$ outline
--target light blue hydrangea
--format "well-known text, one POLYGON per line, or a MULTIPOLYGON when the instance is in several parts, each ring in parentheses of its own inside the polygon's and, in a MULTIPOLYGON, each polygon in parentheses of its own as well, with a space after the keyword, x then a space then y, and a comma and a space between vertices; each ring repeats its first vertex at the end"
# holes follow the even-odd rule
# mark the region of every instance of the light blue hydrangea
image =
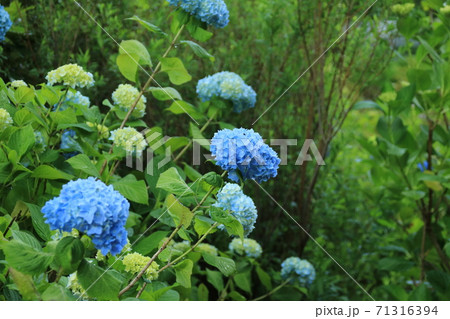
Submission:
POLYGON ((226 100, 230 100, 233 104, 233 108, 234 112, 239 113, 247 109, 255 106, 256 100, 256 93, 250 86, 246 84, 240 76, 232 72, 224 71, 204 78, 199 81, 197 85, 197 93, 202 102, 211 100, 214 97, 219 97, 226 100))
MULTIPOLYGON (((226 183, 224 187, 221 189, 217 195, 217 201, 213 205, 214 207, 218 207, 228 211, 230 211, 231 215, 237 219, 242 225, 244 229, 244 235, 248 236, 252 231, 256 222, 257 216, 257 210, 255 205, 253 201, 250 197, 245 195, 238 184, 226 183)), ((224 225, 219 225, 218 228, 222 230, 225 229, 224 225)))
MULTIPOLYGON (((76 93, 71 92, 73 91, 68 91, 66 95, 65 99, 61 104, 59 108, 59 111, 63 111, 65 110, 72 105, 79 105, 87 107, 91 106, 90 105, 90 98, 83 95, 78 91, 76 91, 76 93)), ((53 111, 57 110, 58 104, 55 104, 53 108, 53 111)))
POLYGON ((77 136, 76 137, 76 132, 73 130, 65 130, 62 135, 61 138, 60 149, 64 151, 73 151, 71 152, 67 152, 63 153, 63 156, 67 159, 72 157, 78 154, 80 152, 72 150, 78 149, 78 145, 76 141, 75 140, 77 136))
POLYGON ((8 32, 12 25, 12 22, 8 13, 3 6, 0 5, 0 42, 4 41, 6 33, 8 32))
POLYGON ((112 185, 108 186, 102 182, 92 177, 85 179, 79 179, 75 181, 71 181, 64 185, 59 196, 47 201, 42 210, 47 223, 52 230, 60 230, 69 232, 74 228, 90 236, 95 247, 100 250, 103 255, 109 253, 115 255, 121 252, 123 248, 127 243, 127 233, 125 226, 129 213, 129 202, 118 192, 114 189, 112 185))
POLYGON ((280 161, 275 151, 265 143, 260 135, 251 129, 236 128, 232 130, 228 129, 221 130, 215 133, 211 142, 210 150, 216 161, 216 165, 220 166, 224 170, 228 171, 228 177, 235 182, 239 182, 239 172, 244 180, 253 179, 260 183, 278 175, 277 171, 280 161))
POLYGON ((257 258, 261 256, 262 252, 262 248, 260 244, 256 241, 252 239, 246 238, 245 237, 243 241, 239 238, 235 238, 230 242, 229 246, 229 250, 233 253, 235 253, 239 255, 244 255, 248 257, 257 258))
POLYGON ((189 13, 198 19, 204 22, 217 28, 222 28, 229 24, 229 12, 227 6, 223 0, 167 0, 171 5, 178 6, 185 11, 189 13))
POLYGON ((316 275, 315 270, 311 263, 306 260, 303 260, 297 257, 290 257, 282 262, 281 267, 281 274, 282 278, 286 280, 291 278, 294 282, 298 283, 303 286, 307 286, 311 285, 314 280, 316 275))

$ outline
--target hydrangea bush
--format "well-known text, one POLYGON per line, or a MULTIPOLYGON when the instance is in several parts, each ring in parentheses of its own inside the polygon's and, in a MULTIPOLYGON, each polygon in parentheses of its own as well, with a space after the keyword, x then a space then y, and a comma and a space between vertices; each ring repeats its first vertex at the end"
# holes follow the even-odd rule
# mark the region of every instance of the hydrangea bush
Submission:
MULTIPOLYGON (((4 290, 3 300, 13 296, 25 300, 121 300, 138 298, 144 300, 203 300, 208 293, 211 299, 240 300, 256 298, 246 283, 258 277, 258 294, 270 296, 277 289, 276 284, 284 285, 281 272, 274 269, 264 270, 257 260, 264 252, 255 240, 246 238, 257 226, 257 204, 243 192, 245 181, 252 179, 259 183, 275 178, 280 161, 276 152, 267 145, 259 134, 251 129, 222 129, 214 120, 219 120, 221 107, 216 99, 232 102, 234 112, 242 112, 255 106, 257 93, 234 72, 221 72, 198 81, 197 94, 203 102, 198 107, 182 100, 175 86, 186 84, 192 79, 183 63, 175 54, 184 32, 189 32, 195 40, 210 25, 219 29, 228 25, 229 15, 225 2, 218 0, 197 1, 167 1, 178 8, 171 19, 171 36, 167 40, 168 48, 161 52, 147 52, 146 45, 136 40, 123 41, 117 55, 117 69, 128 83, 120 84, 114 92, 106 92, 101 105, 89 99, 90 88, 95 85, 94 75, 89 72, 89 65, 70 63, 49 71, 41 83, 31 84, 19 79, 10 82, 0 81, 0 182, 1 186, 0 245, 0 284, 4 290), (215 164, 204 174, 195 168, 180 161, 193 144, 189 138, 162 139, 163 128, 149 127, 143 116, 150 111, 153 99, 170 102, 167 112, 182 121, 191 121, 190 138, 213 138, 210 148, 215 164), (148 161, 146 167, 140 168, 133 162, 142 163, 147 154, 167 158, 165 162, 148 161), (23 289, 17 279, 28 277, 34 289, 23 289), (155 77, 160 81, 168 81, 163 88, 152 86, 155 77), (136 57, 150 75, 143 73, 133 62, 136 57), (157 64, 153 65, 156 56, 161 56, 157 64)), ((210 58, 210 54, 198 44, 191 41, 190 46, 197 55, 200 47, 200 58, 210 58)), ((0 12, 2 34, 9 28, 3 8, 0 12)), ((167 34, 154 26, 161 38, 154 41, 164 42, 167 34)), ((135 17, 136 21, 145 26, 151 25, 135 17)), ((301 281, 290 285, 303 285, 301 281)))

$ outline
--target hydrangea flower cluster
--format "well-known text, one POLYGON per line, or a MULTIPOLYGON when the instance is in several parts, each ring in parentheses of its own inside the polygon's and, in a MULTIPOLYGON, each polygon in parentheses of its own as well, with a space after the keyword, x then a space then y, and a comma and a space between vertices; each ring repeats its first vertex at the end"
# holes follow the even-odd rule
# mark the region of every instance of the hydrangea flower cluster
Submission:
POLYGON ((234 112, 239 113, 247 109, 255 106, 256 100, 256 93, 250 86, 246 84, 240 76, 232 72, 223 71, 225 72, 220 72, 202 79, 198 82, 196 90, 199 97, 203 102, 211 100, 214 97, 219 97, 226 100, 230 100, 233 104, 233 108, 234 112))
MULTIPOLYGON (((138 97, 140 92, 139 93, 138 89, 129 84, 120 84, 116 90, 112 94, 112 99, 115 105, 121 110, 125 112, 128 112, 138 97)), ((145 115, 146 101, 147 103, 146 97, 142 95, 139 100, 134 109, 131 115, 136 118, 140 118, 145 115)))
POLYGON ((27 83, 22 80, 14 80, 16 81, 12 81, 10 84, 11 87, 18 88, 24 86, 24 87, 28 86, 27 83))
POLYGON ((171 245, 172 249, 173 250, 178 251, 182 253, 190 249, 190 242, 185 240, 186 241, 179 242, 175 242, 171 245))
POLYGON ((261 256, 262 252, 262 248, 258 242, 252 239, 246 238, 245 237, 243 241, 239 238, 235 238, 230 242, 229 246, 229 250, 233 253, 235 253, 239 255, 244 255, 248 257, 257 258, 261 256))
POLYGON ((440 13, 444 14, 448 15, 446 14, 450 15, 450 5, 445 5, 444 7, 440 8, 440 13))
POLYGON ((97 129, 99 138, 101 139, 105 139, 108 138, 109 134, 109 131, 107 127, 101 124, 97 124, 97 125, 91 122, 86 122, 86 123, 89 127, 94 128, 94 127, 97 129))
POLYGON ((141 156, 143 151, 148 145, 146 141, 144 136, 135 129, 130 127, 128 127, 123 129, 119 129, 112 131, 109 139, 113 141, 116 146, 121 147, 128 153, 132 153, 139 157, 141 156))
POLYGON ((379 99, 384 102, 387 103, 396 100, 397 97, 397 93, 394 91, 386 91, 388 92, 383 92, 383 93, 379 95, 379 99))
MULTIPOLYGON (((84 96, 78 91, 75 93, 68 91, 64 100, 59 107, 58 111, 63 111, 65 110, 73 104, 88 107, 90 106, 90 100, 88 97, 84 96)), ((53 110, 54 111, 56 111, 58 107, 59 103, 54 105, 53 110)))
POLYGON ((35 145, 34 147, 37 152, 43 152, 46 148, 47 146, 44 138, 41 132, 40 131, 36 131, 34 132, 35 140, 35 145))
POLYGON ((78 87, 90 87, 94 85, 93 75, 89 72, 84 71, 84 69, 76 64, 67 64, 49 72, 46 77, 49 85, 53 85, 56 83, 62 83, 69 86, 73 88, 78 87))
POLYGON ((229 22, 229 12, 227 6, 223 0, 166 0, 171 4, 169 5, 178 6, 185 11, 189 13, 198 19, 204 22, 217 28, 222 28, 226 26, 229 22))
POLYGON ((216 164, 224 170, 228 171, 228 177, 235 182, 239 182, 238 170, 244 180, 253 179, 260 183, 269 179, 269 178, 277 176, 277 171, 280 161, 275 151, 265 143, 260 135, 251 129, 236 128, 232 130, 228 129, 219 130, 213 137, 210 148, 212 156, 215 156, 216 164))
POLYGON ((64 231, 69 232, 74 228, 90 236, 95 247, 101 251, 103 255, 110 253, 113 255, 120 253, 123 248, 127 243, 127 233, 125 226, 129 212, 129 203, 119 192, 115 191, 111 184, 108 186, 102 182, 92 177, 85 179, 79 179, 75 181, 71 181, 64 185, 59 196, 47 201, 42 210, 47 224, 49 224, 52 230, 58 229, 64 231))
POLYGON ((78 280, 77 274, 75 272, 68 277, 68 281, 67 288, 68 288, 76 295, 83 295, 85 294, 85 290, 81 285, 78 280))
POLYGON ((4 41, 6 33, 8 32, 12 25, 12 22, 8 13, 4 8, 4 7, 0 5, 0 42, 4 41))
POLYGON ((200 243, 195 249, 195 251, 201 253, 205 253, 210 254, 216 256, 218 255, 218 250, 215 246, 208 244, 204 243, 200 243))
MULTIPOLYGON (((77 136, 76 137, 76 132, 73 130, 65 130, 62 135, 61 138, 60 149, 63 150, 72 150, 77 148, 77 144, 75 140, 77 136)), ((78 152, 74 151, 76 152, 64 153, 63 155, 66 159, 70 158, 78 154, 78 152)))
POLYGON ((2 108, 0 108, 0 131, 3 131, 13 123, 13 121, 8 111, 2 108))
MULTIPOLYGON (((122 262, 125 267, 125 271, 130 273, 134 275, 140 272, 147 264, 151 259, 151 258, 142 255, 138 253, 130 253, 123 258, 122 262)), ((155 280, 158 278, 158 274, 159 266, 156 262, 152 262, 146 271, 145 270, 144 278, 148 280, 155 280)))
POLYGON ((404 16, 408 14, 412 11, 415 6, 415 4, 413 3, 406 3, 402 4, 397 4, 392 6, 391 8, 392 12, 400 15, 404 16))
MULTIPOLYGON (((250 197, 245 195, 241 189, 238 184, 226 183, 224 187, 221 189, 217 195, 217 202, 213 204, 214 207, 218 207, 229 211, 242 225, 244 229, 244 235, 247 236, 251 233, 254 228, 254 224, 256 223, 257 215, 257 210, 253 201, 250 197)), ((224 225, 219 225, 218 228, 223 230, 225 229, 224 225)))
POLYGON ((301 285, 306 286, 311 285, 315 278, 315 270, 311 263, 310 264, 307 260, 303 260, 297 257, 290 257, 282 262, 281 267, 282 267, 281 271, 281 275, 283 279, 292 279, 301 285))

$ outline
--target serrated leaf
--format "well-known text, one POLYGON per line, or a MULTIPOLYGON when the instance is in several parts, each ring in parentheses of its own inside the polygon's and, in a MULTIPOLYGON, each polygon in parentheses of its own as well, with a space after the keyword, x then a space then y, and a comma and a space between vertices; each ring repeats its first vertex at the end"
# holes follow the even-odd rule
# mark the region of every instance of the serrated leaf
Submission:
POLYGON ((187 259, 172 267, 175 269, 176 277, 176 282, 182 286, 186 288, 190 288, 191 286, 191 278, 193 266, 193 264, 192 260, 188 259, 187 259))
POLYGON ((182 98, 179 92, 175 89, 171 87, 163 87, 165 88, 159 87, 151 87, 147 90, 150 91, 155 98, 161 101, 174 100, 182 100, 182 98))
POLYGON ((229 258, 217 256, 212 255, 207 253, 203 253, 202 255, 204 260, 209 264, 219 269, 222 274, 226 276, 228 276, 232 274, 236 271, 236 266, 233 260, 229 258))
POLYGON ((131 18, 128 18, 128 20, 133 20, 138 22, 143 26, 149 31, 160 35, 165 37, 168 35, 160 29, 160 28, 153 24, 147 21, 143 20, 137 16, 136 15, 131 18))
POLYGON ((128 199, 137 203, 148 205, 148 194, 146 185, 143 180, 137 181, 133 175, 127 175, 127 176, 116 182, 112 184, 115 190, 119 192, 128 199))
POLYGON ((139 59, 139 56, 134 54, 119 54, 116 59, 116 63, 118 66, 119 70, 124 77, 130 81, 135 82, 136 82, 136 78, 138 69, 138 65, 137 63, 139 59))
POLYGON ((37 206, 32 204, 26 203, 31 215, 32 221, 33 226, 36 232, 43 240, 48 241, 50 240, 51 233, 49 225, 45 223, 45 219, 42 213, 40 208, 37 206))
POLYGON ((61 267, 61 272, 65 275, 71 274, 77 270, 84 256, 84 246, 80 239, 73 237, 69 236, 61 239, 58 243, 55 249, 55 256, 54 261, 58 267, 61 267))
POLYGON ((161 61, 161 71, 167 73, 171 82, 176 85, 180 85, 190 81, 192 78, 184 66, 183 62, 178 58, 161 58, 160 63, 161 61))
POLYGON ((195 119, 202 119, 204 116, 192 105, 184 101, 178 100, 180 101, 174 101, 169 108, 166 109, 166 111, 170 111, 172 113, 177 115, 180 114, 187 114, 191 117, 195 119))
POLYGON ((156 185, 157 188, 163 189, 170 193, 174 194, 178 196, 185 196, 195 194, 192 190, 185 182, 179 174, 176 168, 172 167, 167 170, 161 174, 156 185))
POLYGON ((125 54, 133 56, 137 56, 139 58, 135 61, 138 62, 140 66, 144 65, 147 65, 151 67, 152 63, 150 55, 148 51, 144 45, 140 42, 136 40, 125 40, 123 41, 122 41, 119 48, 119 52, 121 55, 125 54))
POLYGON ((244 236, 244 230, 242 224, 235 218, 229 213, 220 208, 216 207, 210 207, 209 210, 210 215, 212 220, 213 220, 224 225, 227 231, 230 236, 239 236, 242 240, 244 236))
POLYGON ((166 199, 166 203, 167 209, 169 213, 174 219, 176 224, 178 225, 182 224, 185 228, 189 227, 191 222, 194 215, 189 209, 183 205, 176 199, 174 195, 170 194, 169 194, 166 199))
POLYGON ((67 161, 74 169, 81 170, 81 171, 86 173, 91 176, 100 177, 100 175, 97 169, 94 164, 93 164, 89 158, 89 157, 84 154, 79 154, 67 160, 67 161))
POLYGON ((208 269, 206 269, 207 281, 212 284, 215 289, 220 292, 221 291, 224 289, 224 284, 222 275, 219 271, 215 271, 208 269))
POLYGON ((185 40, 187 41, 179 41, 182 43, 189 45, 190 47, 196 55, 202 58, 206 58, 213 62, 214 62, 215 58, 202 47, 198 44, 194 42, 185 40))
POLYGON ((32 172, 32 177, 39 178, 54 180, 61 179, 65 180, 69 180, 73 179, 73 176, 64 172, 61 171, 48 165, 42 165, 38 167, 32 172))

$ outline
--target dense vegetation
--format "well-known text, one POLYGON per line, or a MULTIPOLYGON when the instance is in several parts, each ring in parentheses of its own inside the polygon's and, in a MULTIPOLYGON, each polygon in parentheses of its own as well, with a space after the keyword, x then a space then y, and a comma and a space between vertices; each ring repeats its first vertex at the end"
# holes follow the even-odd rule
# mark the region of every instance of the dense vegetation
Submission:
POLYGON ((296 1, 292 0, 225 1, 227 7, 205 5, 222 0, 180 1, 193 4, 177 9, 175 0, 84 1, 18 0, 2 2, 0 34, 5 33, 0 49, 0 300, 347 300, 448 300, 450 296, 450 219, 448 215, 450 178, 448 112, 450 104, 450 7, 442 0, 368 2, 357 0, 296 1), (238 139, 238 164, 257 153, 267 161, 261 165, 253 158, 248 168, 227 162, 228 149, 218 140, 238 139), (215 160, 192 161, 198 147, 191 139, 213 139, 212 145, 202 145, 201 154, 215 154, 215 160), (312 160, 295 165, 305 140, 315 141, 308 150, 312 160), (278 163, 283 147, 273 139, 284 139, 288 146, 286 162, 278 163), (326 165, 319 165, 314 148, 321 154, 326 165), (195 3, 206 3, 200 10, 195 3))

